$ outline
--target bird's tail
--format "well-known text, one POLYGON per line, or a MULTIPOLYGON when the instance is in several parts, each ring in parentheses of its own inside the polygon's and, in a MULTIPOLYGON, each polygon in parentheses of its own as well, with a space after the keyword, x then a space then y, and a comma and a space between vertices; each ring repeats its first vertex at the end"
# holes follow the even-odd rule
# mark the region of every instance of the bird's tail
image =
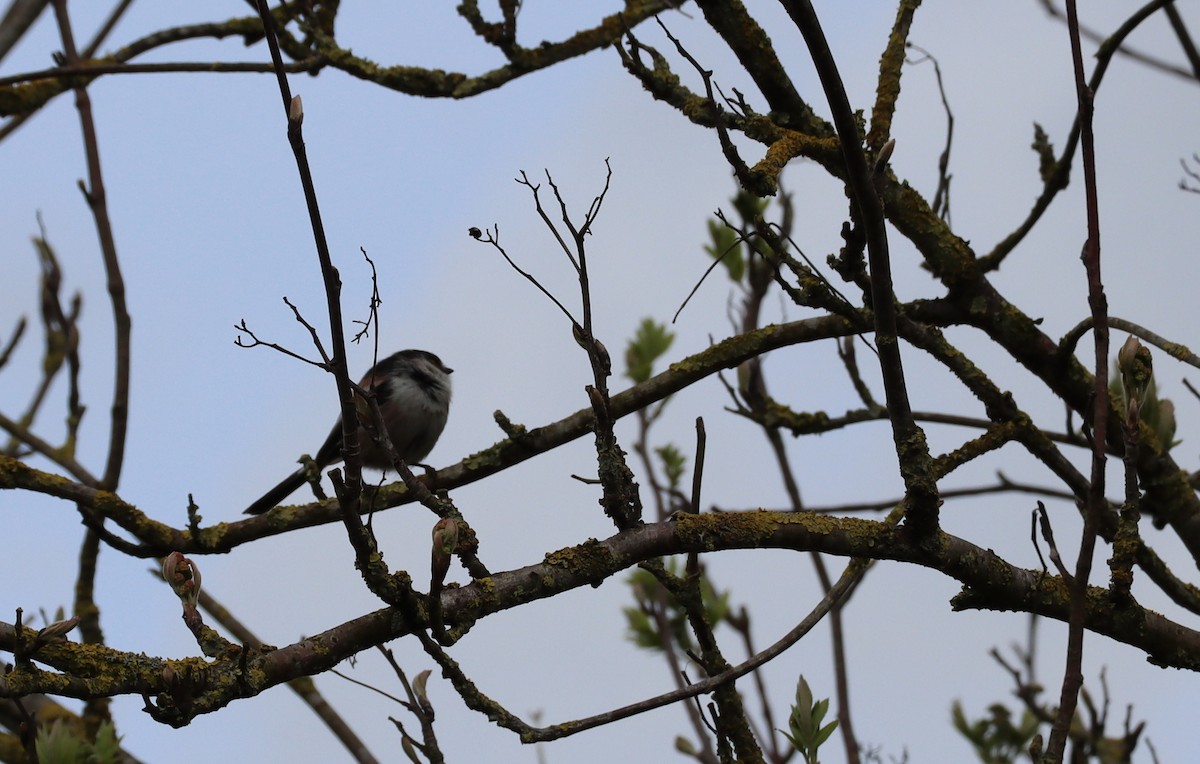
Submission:
POLYGON ((306 483, 306 473, 304 467, 301 467, 263 495, 244 510, 245 514, 255 515, 264 513, 278 505, 298 488, 306 483))

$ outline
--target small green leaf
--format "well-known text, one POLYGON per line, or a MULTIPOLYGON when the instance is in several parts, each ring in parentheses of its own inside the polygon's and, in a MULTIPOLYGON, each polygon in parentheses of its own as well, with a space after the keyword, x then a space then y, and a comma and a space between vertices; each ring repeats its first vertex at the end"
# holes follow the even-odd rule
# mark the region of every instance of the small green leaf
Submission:
POLYGON ((92 748, 92 753, 88 759, 88 764, 116 764, 121 758, 121 753, 119 743, 120 738, 116 735, 114 727, 111 722, 106 721, 101 724, 97 731, 96 738, 92 748))
POLYGON ((769 199, 758 197, 744 190, 740 190, 732 199, 735 208, 747 228, 753 227, 755 220, 765 212, 769 204, 769 199))
POLYGON ((86 760, 89 747, 66 723, 58 722, 38 730, 35 742, 35 748, 38 760, 44 764, 83 764, 86 760))
POLYGON ((816 764, 819 748, 839 725, 836 719, 825 726, 820 725, 829 708, 829 699, 823 699, 814 702, 811 689, 802 675, 797 683, 796 702, 792 707, 789 722, 790 733, 781 731, 797 751, 802 754, 807 764, 816 764))
POLYGON ((645 382, 652 375, 655 361, 668 350, 674 339, 675 335, 667 329, 665 324, 656 323, 653 319, 645 318, 636 330, 634 338, 628 342, 625 355, 626 368, 625 375, 636 383, 645 382))
POLYGON ((627 622, 627 637, 637 646, 644 649, 657 650, 663 650, 662 640, 649 618, 640 608, 628 607, 623 609, 627 622))
POLYGON ((731 281, 738 283, 743 279, 745 271, 745 257, 743 244, 739 241, 738 236, 734 231, 715 219, 709 219, 708 224, 711 244, 705 246, 706 253, 711 257, 720 261, 725 268, 731 281))
POLYGON ((687 459, 679 449, 671 443, 655 448, 655 452, 663 462, 663 469, 670 488, 677 489, 680 483, 687 464, 687 459))
POLYGON ((830 736, 834 732, 838 725, 838 721, 834 720, 820 729, 817 733, 814 740, 813 745, 814 748, 819 748, 830 736))

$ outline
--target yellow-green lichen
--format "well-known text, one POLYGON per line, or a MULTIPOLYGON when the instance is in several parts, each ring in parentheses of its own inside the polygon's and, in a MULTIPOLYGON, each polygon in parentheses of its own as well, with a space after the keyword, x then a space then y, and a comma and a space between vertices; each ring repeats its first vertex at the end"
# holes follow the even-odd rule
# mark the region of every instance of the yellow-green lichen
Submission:
POLYGON ((545 564, 550 567, 562 569, 589 580, 598 581, 608 576, 612 572, 613 560, 610 550, 596 539, 592 538, 579 545, 547 553, 544 558, 545 564))

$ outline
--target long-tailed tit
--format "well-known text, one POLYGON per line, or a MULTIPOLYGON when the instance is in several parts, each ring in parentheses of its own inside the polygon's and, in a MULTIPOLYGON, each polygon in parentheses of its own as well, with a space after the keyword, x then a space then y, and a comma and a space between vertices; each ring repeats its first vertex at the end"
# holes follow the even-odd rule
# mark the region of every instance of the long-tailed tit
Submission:
MULTIPOLYGON (((368 371, 360 383, 363 388, 373 391, 392 445, 400 458, 409 463, 417 463, 431 451, 446 425, 451 395, 450 369, 435 355, 426 351, 409 349, 398 352, 381 361, 368 371)), ((307 481, 306 469, 302 467, 247 507, 245 514, 261 514, 275 506, 307 481)), ((358 436, 362 466, 384 469, 392 466, 389 454, 375 444, 368 431, 360 422, 358 436)), ((342 424, 340 418, 312 460, 320 470, 342 459, 342 424)))

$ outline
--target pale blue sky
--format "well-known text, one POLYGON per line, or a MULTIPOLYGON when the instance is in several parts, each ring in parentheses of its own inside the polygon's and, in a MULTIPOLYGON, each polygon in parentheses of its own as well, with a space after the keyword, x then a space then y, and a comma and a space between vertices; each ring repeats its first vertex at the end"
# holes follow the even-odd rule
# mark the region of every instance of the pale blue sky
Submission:
MULTIPOLYGON (((576 304, 569 269, 513 177, 549 168, 579 215, 603 185, 605 157, 613 166, 612 187, 589 244, 598 332, 615 357, 644 315, 667 321, 704 269, 705 220, 734 190, 714 137, 648 97, 606 49, 466 102, 414 100, 332 72, 291 78, 305 105, 305 134, 331 247, 342 271, 347 317, 363 315, 370 286, 357 249, 364 246, 380 266, 384 350, 423 346, 457 369, 451 422, 428 461, 447 465, 500 439, 493 410, 531 427, 583 408, 589 370, 558 311, 465 230, 497 224, 508 251, 568 303, 576 304)), ((260 336, 307 353, 307 337, 280 300, 285 294, 319 324, 325 303, 274 80, 264 75, 106 76, 91 86, 112 216, 134 318, 133 414, 122 495, 158 519, 182 525, 189 491, 209 524, 229 520, 324 438, 336 407, 330 379, 271 351, 234 348, 234 324, 244 317, 260 336)), ((939 56, 955 117, 953 212, 956 231, 985 251, 1023 219, 1039 187, 1031 124, 1039 121, 1060 148, 1074 110, 1066 32, 1033 2, 984 4, 929 0, 917 14, 911 40, 939 56)), ((949 726, 949 703, 960 697, 972 713, 1010 695, 1009 678, 985 654, 1022 637, 1023 616, 948 612, 955 583, 925 570, 881 564, 869 575, 846 613, 856 729, 863 743, 915 762, 965 760, 968 751, 949 726)), ((1199 198, 1176 191, 1179 158, 1195 152, 1196 87, 1118 58, 1096 100, 1105 279, 1112 313, 1193 344, 1199 198)), ((481 688, 516 713, 555 723, 638 700, 671 687, 667 667, 623 640, 624 576, 486 620, 451 651, 481 688)), ((84 395, 89 407, 79 458, 99 472, 107 440, 111 331, 93 225, 74 183, 85 171, 73 101, 63 96, 0 146, 0 239, 7 277, 0 281, 0 337, 24 314, 36 316, 35 212, 41 211, 72 288, 84 291, 84 395)), ((283 644, 378 607, 357 579, 341 529, 329 526, 199 559, 206 587, 265 640, 283 644)), ((568 478, 595 465, 584 440, 454 494, 480 536, 482 558, 496 571, 534 563, 547 551, 613 532, 591 489, 568 478)), ((174 731, 152 723, 132 697, 113 704, 130 750, 147 761, 336 761, 345 758, 337 743, 288 690, 280 688, 174 731)), ((0 564, 0 613, 69 604, 81 527, 72 507, 23 495, 0 496, 9 535, 0 564)), ((752 426, 723 412, 724 392, 712 379, 676 397, 656 435, 691 451, 693 418, 704 415, 709 433, 705 500, 732 507, 785 503, 765 442, 752 426)), ((1087 312, 1079 250, 1085 229, 1077 179, 995 280, 1002 290, 1059 337, 1087 312)), ((498 62, 453 14, 373 3, 344 9, 339 31, 344 43, 377 60, 477 72, 498 62)), ((1183 760, 1196 745, 1182 714, 1200 699, 1195 676, 1151 668, 1131 649, 1091 636, 1086 672, 1089 683, 1106 664, 1116 715, 1130 701, 1164 762, 1183 760)), ((113 646, 176 658, 197 653, 171 595, 136 562, 104 550, 98 587, 106 635, 113 646)), ((899 486, 884 424, 789 443, 806 500, 814 504, 893 497, 899 486)), ((817 584, 805 555, 743 552, 708 557, 714 580, 752 608, 760 647, 777 639, 817 601, 817 584)), ((817 3, 855 108, 869 108, 892 3, 817 3)), ((669 761, 674 735, 688 732, 682 710, 669 708, 545 747, 549 762, 669 761)), ((896 121, 895 170, 929 194, 945 130, 931 67, 908 68, 896 121)), ((830 345, 775 352, 766 363, 773 391, 799 408, 839 411, 854 404, 830 345)), ((533 762, 536 753, 463 706, 436 674, 430 685, 443 747, 451 761, 533 762)), ((1013 495, 948 505, 945 527, 1030 568, 1038 564, 1028 541, 1029 497, 1013 495)), ((784 176, 798 203, 798 241, 817 262, 836 247, 846 205, 838 188, 813 166, 796 162, 784 176)), ((330 675, 317 682, 381 760, 397 760, 399 737, 385 717, 404 710, 330 675)), ((783 719, 799 672, 819 695, 833 695, 827 630, 819 629, 767 670, 777 719, 783 719)), ((671 360, 729 334, 726 281, 713 277, 681 316, 671 360)), ((389 564, 425 573, 430 517, 410 507, 375 520, 389 564)), ((663 18, 722 84, 759 98, 689 9, 663 18)), ((905 349, 914 406, 978 414, 978 406, 915 352, 905 349)), ((1049 428, 1061 428, 1062 409, 1005 358, 987 349, 976 360, 1049 428)), ((755 3, 804 96, 825 114, 801 40, 773 4, 755 3)), ((1179 405, 1181 465, 1193 464, 1199 410, 1179 381, 1185 370, 1161 360, 1159 387, 1179 405)), ((0 405, 7 414, 24 406, 39 357, 35 332, 0 376, 0 405)), ((140 3, 112 38, 123 42, 160 26, 202 20, 195 7, 140 3)), ((617 4, 592 2, 572 18, 545 3, 527 2, 528 41, 561 34, 617 4)), ((0 67, 3 74, 45 67, 59 43, 48 15, 0 67)), ((1031 460, 1009 450, 952 478, 950 486, 990 480, 997 469, 1040 483, 1049 479, 1031 460)), ((230 42, 176 46, 146 60, 265 59, 265 47, 230 42)), ((891 236, 901 298, 939 293, 908 247, 891 236)), ((1132 36, 1131 43, 1179 61, 1166 21, 1156 17, 1132 36)), ((1058 685, 1064 630, 1045 622, 1041 679, 1058 685)), ((363 656, 353 675, 395 692, 391 676, 373 656, 363 656)), ((431 664, 404 640, 393 647, 412 675, 431 664)), ((75 3, 75 33, 85 38, 101 8, 75 3)), ((1073 536, 1074 509, 1052 506, 1059 540, 1073 536)), ((965 431, 930 429, 934 450, 952 448, 965 431)), ((211 4, 212 19, 246 13, 244 2, 211 4)), ((666 53, 672 46, 649 24, 638 35, 666 53)), ((772 300, 767 320, 803 315, 772 300)), ((1087 22, 1106 30, 1117 20, 1088 9, 1087 22)), ((371 350, 357 347, 350 363, 365 369, 371 350)), ((51 438, 59 408, 50 408, 41 424, 51 438)), ((829 744, 825 764, 842 761, 840 744, 829 744)))

